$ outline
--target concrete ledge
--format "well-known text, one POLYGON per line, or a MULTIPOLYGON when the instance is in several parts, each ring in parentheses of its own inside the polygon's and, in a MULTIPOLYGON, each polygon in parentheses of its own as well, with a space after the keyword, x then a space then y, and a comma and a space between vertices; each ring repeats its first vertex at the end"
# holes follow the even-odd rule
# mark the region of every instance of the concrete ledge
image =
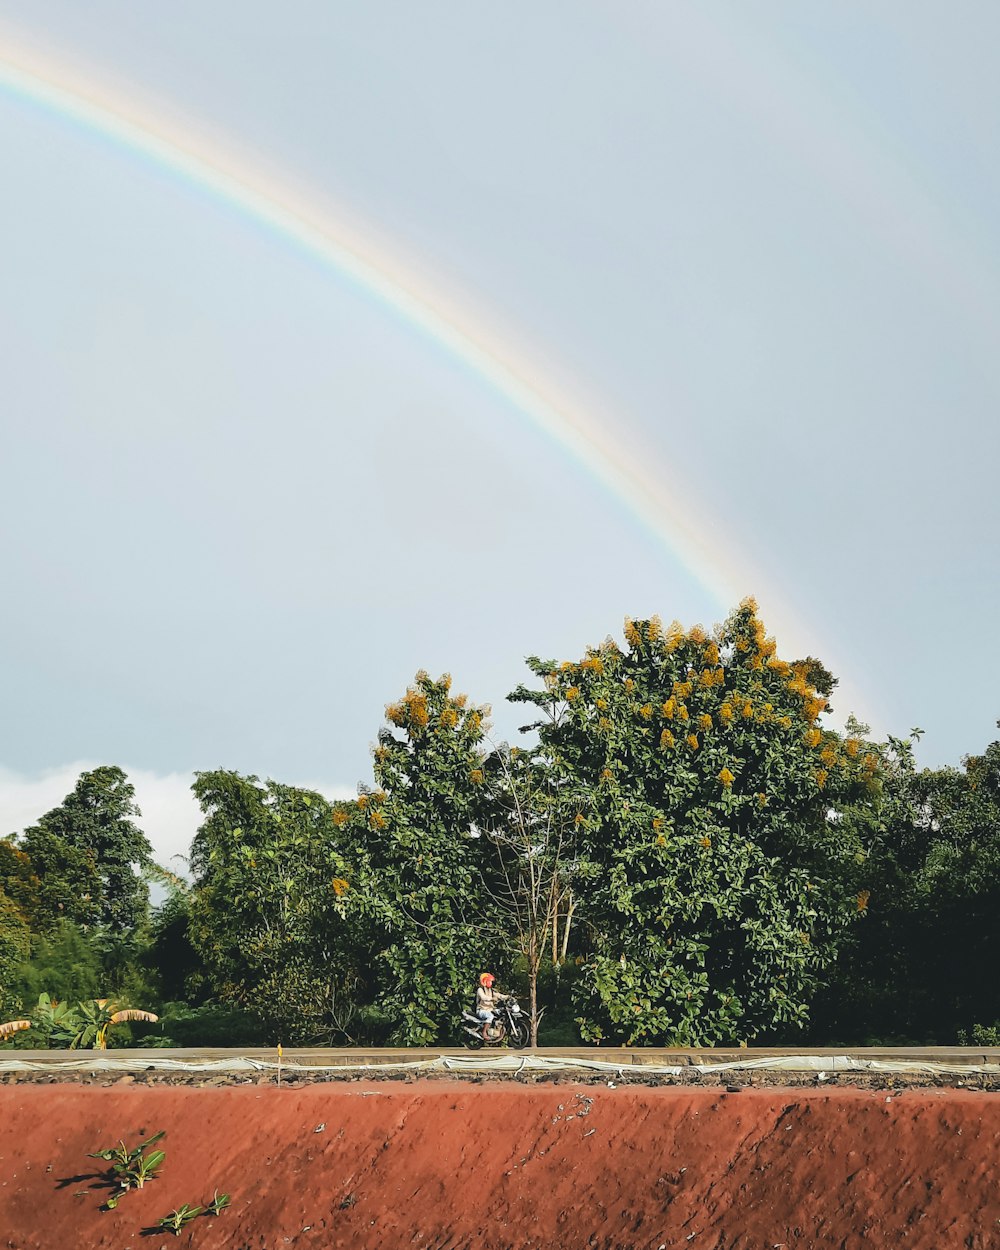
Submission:
MULTIPOLYGON (((955 1068, 1000 1067, 1000 1048, 966 1047, 832 1048, 539 1048, 522 1051, 484 1049, 476 1052, 461 1048, 285 1048, 281 1063, 288 1071, 297 1068, 386 1068, 460 1065, 491 1060, 537 1060, 538 1066, 556 1070, 563 1062, 569 1068, 591 1064, 607 1067, 681 1068, 726 1065, 781 1069, 800 1059, 813 1068, 828 1062, 831 1069, 844 1066, 845 1060, 861 1066, 888 1064, 955 1068)), ((217 1071, 240 1067, 273 1068, 279 1062, 276 1048, 160 1048, 96 1051, 0 1049, 0 1072, 27 1065, 32 1068, 119 1069, 210 1067, 217 1071)))

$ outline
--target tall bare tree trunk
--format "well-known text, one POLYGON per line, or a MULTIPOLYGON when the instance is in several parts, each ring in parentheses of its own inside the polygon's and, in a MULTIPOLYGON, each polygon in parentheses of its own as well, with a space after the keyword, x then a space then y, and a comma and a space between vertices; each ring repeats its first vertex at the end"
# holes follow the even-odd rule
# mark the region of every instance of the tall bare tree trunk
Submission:
POLYGON ((561 951, 561 962, 565 962, 567 956, 572 916, 575 906, 575 901, 571 894, 565 918, 561 951))
POLYGON ((534 1049, 538 1044, 538 1018, 537 1013, 538 1003, 537 992, 538 972, 541 959, 532 952, 529 963, 529 1003, 531 1024, 530 1025, 530 1044, 534 1049))

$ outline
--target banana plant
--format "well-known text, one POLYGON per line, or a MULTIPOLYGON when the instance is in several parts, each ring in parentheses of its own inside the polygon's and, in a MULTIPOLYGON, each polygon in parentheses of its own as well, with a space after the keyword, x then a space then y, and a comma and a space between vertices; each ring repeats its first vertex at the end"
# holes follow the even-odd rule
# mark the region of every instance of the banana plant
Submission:
POLYGON ((216 1188, 213 1198, 206 1206, 206 1211, 214 1215, 220 1215, 227 1208, 231 1205, 231 1198, 229 1194, 225 1193, 220 1193, 216 1188))
POLYGON ((48 993, 43 992, 39 996, 36 1007, 32 1011, 32 1026, 44 1036, 47 1046, 55 1048, 71 1046, 80 1029, 80 1019, 77 1009, 68 1003, 51 998, 48 993))
POLYGON ((117 1024, 134 1021, 157 1022, 159 1017, 151 1012, 128 1008, 120 1008, 110 999, 97 999, 78 1004, 79 1022, 76 1032, 70 1043, 70 1048, 77 1049, 87 1048, 106 1049, 109 1030, 117 1024))
POLYGON ((185 1225, 198 1216, 204 1209, 200 1206, 192 1206, 185 1203, 158 1221, 157 1227, 170 1231, 175 1235, 179 1235, 185 1225))
MULTIPOLYGON (((130 1149, 122 1139, 113 1147, 90 1153, 89 1157, 111 1163, 118 1187, 124 1192, 132 1188, 141 1189, 148 1180, 155 1179, 165 1159, 165 1151, 159 1150, 144 1153, 166 1135, 164 1129, 130 1149)), ((117 1194, 108 1200, 107 1207, 113 1210, 122 1194, 117 1194)))

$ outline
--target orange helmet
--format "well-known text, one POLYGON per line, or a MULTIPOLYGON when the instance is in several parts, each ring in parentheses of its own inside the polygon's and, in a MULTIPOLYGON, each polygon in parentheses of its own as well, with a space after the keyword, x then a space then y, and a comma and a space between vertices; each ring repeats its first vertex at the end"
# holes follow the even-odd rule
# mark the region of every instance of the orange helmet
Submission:
POLYGON ((485 972, 480 975, 479 980, 479 984, 487 988, 492 986, 495 980, 493 974, 485 972))

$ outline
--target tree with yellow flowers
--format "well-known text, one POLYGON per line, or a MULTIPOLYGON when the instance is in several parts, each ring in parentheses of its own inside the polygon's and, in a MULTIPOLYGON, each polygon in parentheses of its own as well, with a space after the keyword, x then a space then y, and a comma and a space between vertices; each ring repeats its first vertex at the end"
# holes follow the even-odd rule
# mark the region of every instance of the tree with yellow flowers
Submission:
POLYGON ((374 753, 375 787, 362 790, 344 827, 359 866, 358 892, 376 933, 378 993, 375 1006, 390 1027, 392 1040, 416 1046, 454 1036, 461 1007, 469 1005, 481 963, 494 955, 482 920, 488 916, 489 900, 483 886, 483 844, 476 834, 485 792, 483 740, 488 709, 471 704, 464 695, 452 693, 449 676, 434 680, 421 671, 400 700, 389 705, 374 753))
POLYGON ((544 714, 535 727, 551 768, 582 796, 576 828, 580 863, 577 917, 586 966, 574 993, 583 1037, 596 1041, 691 1045, 746 1041, 766 1032, 806 1023, 809 1001, 860 906, 851 870, 863 852, 859 839, 838 828, 837 808, 874 787, 879 760, 856 738, 844 738, 822 722, 834 681, 819 661, 783 661, 749 599, 712 633, 649 621, 626 621, 624 649, 610 640, 575 662, 528 661, 543 688, 520 687, 511 698, 537 706, 544 714))

